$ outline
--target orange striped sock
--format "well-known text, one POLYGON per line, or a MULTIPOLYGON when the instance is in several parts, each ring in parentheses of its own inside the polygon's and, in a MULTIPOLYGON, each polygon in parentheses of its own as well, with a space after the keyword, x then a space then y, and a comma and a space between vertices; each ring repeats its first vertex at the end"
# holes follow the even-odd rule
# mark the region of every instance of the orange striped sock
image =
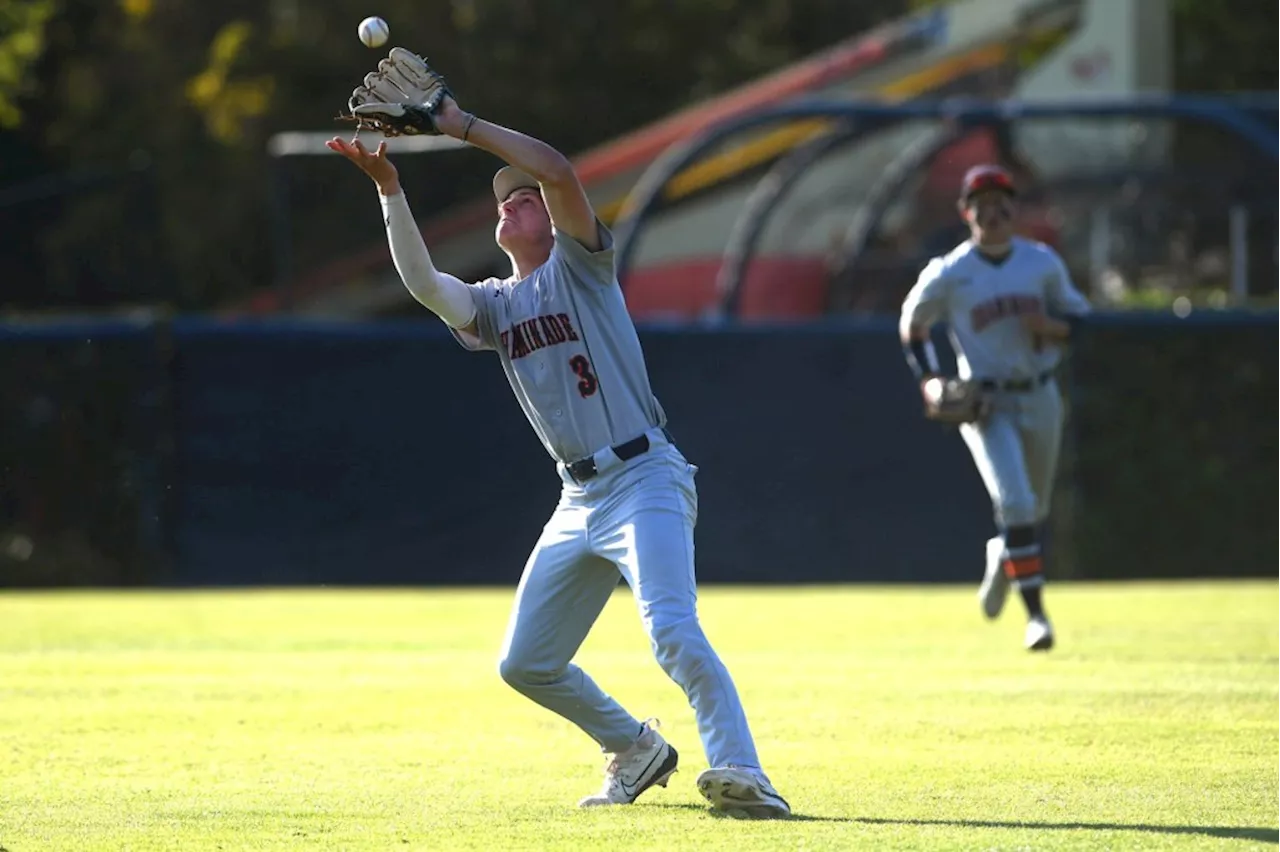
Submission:
POLYGON ((1044 613, 1041 596, 1044 583, 1041 556, 1037 554, 1006 558, 1003 564, 1004 572, 1013 585, 1017 587, 1024 602, 1029 617, 1043 617, 1044 613))
POLYGON ((1042 560, 1038 553, 1033 555, 1017 557, 1007 557, 1003 563, 1003 569, 1007 577, 1017 584, 1042 575, 1042 560))

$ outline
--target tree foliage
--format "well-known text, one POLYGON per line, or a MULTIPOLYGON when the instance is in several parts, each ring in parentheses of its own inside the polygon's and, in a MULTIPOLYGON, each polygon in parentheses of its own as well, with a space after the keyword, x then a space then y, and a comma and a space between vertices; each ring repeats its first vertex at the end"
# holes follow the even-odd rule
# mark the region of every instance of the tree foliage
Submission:
MULTIPOLYGON (((218 0, 0 0, 0 117, 11 129, 0 137, 0 182, 10 190, 0 205, 20 283, 4 293, 9 305, 92 305, 161 301, 185 308, 208 306, 270 281, 271 174, 265 140, 281 130, 345 130, 333 121, 353 87, 383 53, 366 50, 355 37, 356 24, 369 10, 353 0, 218 0)), ((426 54, 444 71, 469 109, 547 139, 568 152, 578 151, 901 13, 903 0, 850 4, 836 0, 691 0, 673 5, 649 0, 585 3, 574 0, 463 0, 426 4, 408 0, 385 0, 377 11, 391 23, 393 42, 426 54)), ((296 222, 298 269, 368 242, 380 224, 355 192, 368 192, 362 177, 328 160, 286 165, 296 222)), ((483 155, 470 152, 434 158, 407 158, 400 164, 414 182, 417 213, 427 214, 481 188, 493 164, 483 155)))
POLYGON ((0 0, 0 128, 11 128, 17 125, 21 115, 16 102, 23 96, 32 94, 30 83, 29 68, 42 52, 45 38, 45 26, 56 10, 55 0, 0 0))
MULTIPOLYGON (((244 295, 272 280, 273 172, 265 143, 274 132, 289 130, 347 131, 333 121, 354 86, 384 52, 365 49, 355 37, 356 24, 370 8, 353 0, 0 0, 0 224, 7 234, 4 262, 12 274, 0 306, 96 306, 159 301, 190 310, 244 295)), ((578 0, 383 0, 378 10, 391 24, 392 42, 426 54, 447 76, 466 107, 498 122, 526 130, 572 154, 906 12, 909 0, 715 0, 582 2, 578 0)), ((332 159, 319 158, 284 166, 293 202, 296 270, 302 271, 376 239, 381 224, 369 204, 367 180, 332 159)), ((1201 85, 1247 86, 1264 63, 1260 55, 1241 58, 1228 42, 1242 37, 1228 10, 1248 0, 1207 3, 1177 0, 1179 15, 1199 21, 1198 63, 1208 70, 1201 85)), ((478 151, 401 160, 420 216, 481 191, 495 164, 478 151)), ((1269 62, 1274 63, 1274 25, 1246 33, 1255 42, 1270 33, 1269 62)))

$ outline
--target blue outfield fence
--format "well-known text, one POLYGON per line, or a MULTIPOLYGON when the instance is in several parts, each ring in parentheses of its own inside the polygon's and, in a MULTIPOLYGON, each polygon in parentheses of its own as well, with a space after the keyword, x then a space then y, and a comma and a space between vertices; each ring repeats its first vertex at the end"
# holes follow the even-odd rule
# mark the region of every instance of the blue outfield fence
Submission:
MULTIPOLYGON (((464 352, 435 321, 351 325, 217 322, 181 319, 170 324, 5 328, 0 335, 6 371, 45 375, 14 398, 12 424, 29 422, 22 411, 43 394, 61 412, 23 429, 28 450, 5 464, 25 467, 26 490, 8 499, 10 527, 30 529, 33 504, 53 508, 54 520, 98 530, 86 535, 121 553, 112 568, 130 581, 176 584, 309 583, 513 583, 557 497, 559 480, 514 400, 495 357, 464 352), (73 472, 58 464, 58 440, 99 461, 73 472), (29 434, 54 431, 57 421, 76 420, 79 431, 39 447, 29 434), (111 502, 114 488, 133 509, 126 531, 119 510, 89 521, 111 502), (153 566, 143 573, 118 563, 131 561, 153 566)), ((683 452, 700 467, 699 567, 705 581, 962 578, 973 567, 954 552, 978 553, 989 522, 981 487, 958 442, 921 420, 890 322, 867 325, 701 333, 651 328, 642 334, 655 386, 683 452), (930 518, 931 536, 918 535, 922 518, 930 518)))
MULTIPOLYGON (((30 559, 5 558, 14 549, 0 541, 3 584, 512 584, 555 503, 560 480, 517 406, 495 356, 463 352, 435 320, 346 324, 177 320, 171 322, 0 328, 0 373, 5 387, 0 536, 21 536, 35 544, 30 559)), ((654 384, 681 449, 699 468, 698 572, 704 582, 974 581, 992 525, 987 497, 957 432, 922 420, 916 390, 902 358, 893 321, 886 320, 710 330, 647 327, 640 330, 654 384)), ((1246 338, 1275 354, 1275 315, 1197 313, 1183 321, 1168 315, 1099 315, 1091 326, 1100 337, 1117 334, 1145 351, 1187 338, 1199 346, 1246 338)), ((1066 371, 1068 393, 1104 413, 1102 427, 1085 411, 1086 434, 1106 436, 1108 419, 1133 407, 1106 390, 1116 384, 1105 356, 1093 354, 1082 376, 1066 371)), ((1274 460, 1275 360, 1247 365, 1246 403, 1271 411, 1214 429, 1238 429, 1271 416, 1255 450, 1274 460)), ((1230 520, 1210 518, 1164 549, 1213 552, 1242 537, 1230 520)), ((1114 458, 1096 453, 1104 475, 1066 468, 1061 490, 1080 480, 1086 500, 1133 501, 1115 491, 1114 458)), ((1160 514, 1161 475, 1186 485, 1188 476, 1153 458, 1137 486, 1160 514)), ((1122 550, 1093 547, 1086 571, 1064 567, 1072 575, 1102 574, 1122 550)), ((1208 445, 1241 446, 1241 439, 1221 430, 1208 445)), ((1267 459, 1250 457, 1237 462, 1246 477, 1267 459)), ((1221 363, 1213 376, 1177 378, 1222 385, 1221 363)), ((1121 535, 1128 543, 1159 532, 1145 528, 1121 535)), ((1233 474, 1232 493, 1252 487, 1233 474)), ((1255 570, 1239 563, 1210 570, 1255 570)))
MULTIPOLYGON (((463 352, 435 323, 368 327, 235 327, 183 322, 175 327, 175 407, 174 583, 513 582, 557 499, 559 480, 519 409, 493 356, 463 352)), ((700 518, 697 540, 700 576, 707 581, 890 579, 960 579, 970 567, 955 552, 978 553, 990 523, 981 486, 959 444, 921 420, 891 323, 852 329, 831 327, 790 333, 761 330, 703 334, 649 329, 642 334, 654 383, 682 451, 699 466, 700 518), (921 518, 929 518, 931 536, 919 536, 921 518)))

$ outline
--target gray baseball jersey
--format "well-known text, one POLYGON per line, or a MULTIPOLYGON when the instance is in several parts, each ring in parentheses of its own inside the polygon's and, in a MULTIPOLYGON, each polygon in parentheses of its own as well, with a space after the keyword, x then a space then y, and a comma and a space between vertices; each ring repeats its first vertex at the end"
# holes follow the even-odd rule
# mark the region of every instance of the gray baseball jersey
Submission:
POLYGON ((1024 314, 1040 313, 1082 315, 1090 311, 1089 302, 1076 290, 1060 257, 1047 245, 1021 238, 1014 238, 1012 252, 998 265, 983 258, 969 240, 928 264, 903 304, 902 323, 928 326, 945 321, 957 356, 958 373, 963 377, 1000 378, 1031 378, 1054 368, 1062 356, 1059 346, 1039 346, 1017 319, 1024 314))
POLYGON ((930 262, 903 303, 901 324, 927 326, 946 322, 961 377, 1000 380, 1031 380, 1024 390, 993 393, 991 412, 983 420, 961 426, 960 433, 970 450, 991 499, 997 523, 1004 528, 1034 525, 1048 516, 1061 441, 1063 408, 1056 382, 1046 379, 1063 355, 1058 345, 1040 345, 1023 327, 1019 317, 1029 314, 1085 315, 1091 305, 1074 286, 1062 260, 1052 248, 1035 241, 1015 237, 1011 253, 998 264, 982 257, 970 240, 930 262))
POLYGON ((571 463, 666 424, 666 414, 652 392, 642 350, 615 274, 613 235, 599 222, 602 250, 593 253, 568 234, 556 229, 550 259, 523 280, 491 278, 468 286, 477 310, 477 338, 454 330, 454 336, 470 351, 496 350, 518 402, 549 454, 559 462, 571 463))

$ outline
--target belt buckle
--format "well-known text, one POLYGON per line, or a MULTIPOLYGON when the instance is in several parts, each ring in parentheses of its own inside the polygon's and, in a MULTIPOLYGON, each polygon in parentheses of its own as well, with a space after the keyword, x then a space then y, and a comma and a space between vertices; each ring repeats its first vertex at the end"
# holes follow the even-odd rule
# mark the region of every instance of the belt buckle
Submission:
POLYGON ((578 484, 582 484, 596 476, 597 470, 594 457, 589 457, 569 464, 566 468, 570 475, 578 484))

